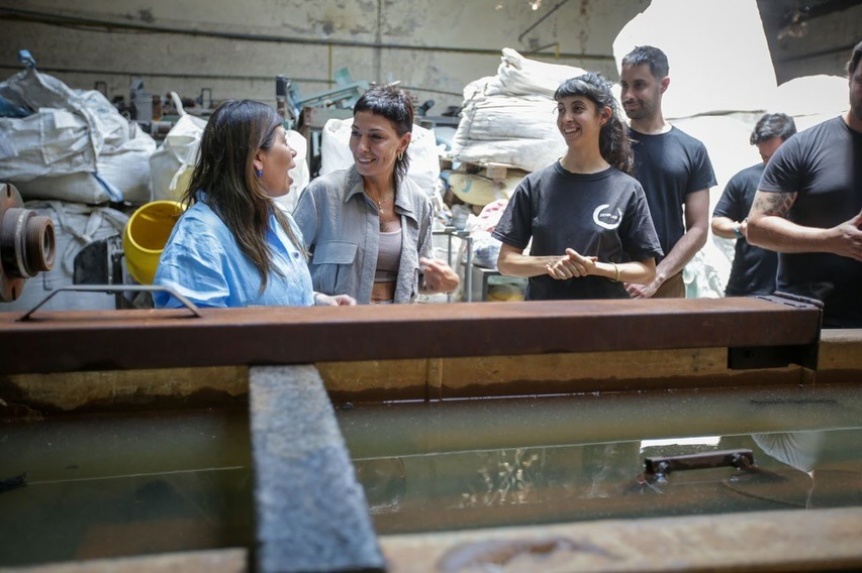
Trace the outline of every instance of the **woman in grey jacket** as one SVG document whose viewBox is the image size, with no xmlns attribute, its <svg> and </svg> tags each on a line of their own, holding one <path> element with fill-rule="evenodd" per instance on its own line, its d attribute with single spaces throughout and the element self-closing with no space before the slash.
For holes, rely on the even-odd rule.
<svg viewBox="0 0 862 573">
<path fill-rule="evenodd" d="M 349 169 L 331 173 L 313 180 L 300 197 L 294 216 L 310 252 L 309 265 L 315 290 L 332 295 L 347 293 L 361 303 L 404 303 L 413 301 L 416 295 L 453 291 L 459 284 L 459 277 L 445 262 L 432 259 L 432 206 L 426 193 L 406 176 L 409 163 L 407 152 L 413 124 L 413 107 L 406 94 L 396 87 L 380 86 L 369 90 L 355 103 L 350 145 L 355 164 Z"/>
</svg>

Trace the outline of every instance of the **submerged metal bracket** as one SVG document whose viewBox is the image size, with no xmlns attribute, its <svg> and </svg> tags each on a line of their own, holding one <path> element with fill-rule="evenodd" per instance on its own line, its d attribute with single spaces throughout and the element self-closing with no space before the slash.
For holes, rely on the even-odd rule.
<svg viewBox="0 0 862 573">
<path fill-rule="evenodd" d="M 784 367 L 793 364 L 815 371 L 818 365 L 818 354 L 820 334 L 819 329 L 814 339 L 807 344 L 797 345 L 729 347 L 727 367 L 734 370 Z M 772 295 L 756 297 L 758 298 L 794 308 L 805 309 L 819 309 L 822 313 L 823 305 L 822 301 L 807 297 L 777 291 Z"/>
<path fill-rule="evenodd" d="M 740 449 L 738 450 L 725 450 L 666 457 L 653 457 L 645 459 L 645 475 L 653 477 L 659 482 L 663 482 L 668 474 L 676 471 L 680 471 L 726 467 L 733 467 L 737 469 L 748 469 L 755 465 L 752 451 L 748 449 Z"/>
</svg>

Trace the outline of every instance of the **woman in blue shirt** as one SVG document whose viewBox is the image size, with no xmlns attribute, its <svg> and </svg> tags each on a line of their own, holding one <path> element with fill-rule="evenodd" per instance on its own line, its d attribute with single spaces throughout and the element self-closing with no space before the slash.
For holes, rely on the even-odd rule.
<svg viewBox="0 0 862 573">
<path fill-rule="evenodd" d="M 313 292 L 301 235 L 292 218 L 273 198 L 288 193 L 291 181 L 288 171 L 294 167 L 295 151 L 288 146 L 282 119 L 272 108 L 260 102 L 242 100 L 225 102 L 210 117 L 202 137 L 198 158 L 189 186 L 181 200 L 187 208 L 175 226 L 161 256 L 153 284 L 170 287 L 197 305 L 207 307 L 346 305 L 355 304 L 355 300 L 346 295 L 332 296 Z M 175 296 L 158 290 L 153 297 L 156 308 L 172 308 L 182 306 Z"/>
</svg>

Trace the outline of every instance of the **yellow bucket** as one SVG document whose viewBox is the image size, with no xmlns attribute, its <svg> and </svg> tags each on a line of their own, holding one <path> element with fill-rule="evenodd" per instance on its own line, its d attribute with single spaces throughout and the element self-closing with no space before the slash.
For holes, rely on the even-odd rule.
<svg viewBox="0 0 862 573">
<path fill-rule="evenodd" d="M 174 201 L 163 200 L 148 203 L 141 206 L 132 214 L 125 227 L 123 235 L 123 246 L 127 269 L 132 277 L 140 284 L 152 284 L 161 254 L 169 238 L 175 224 L 184 211 L 181 203 Z"/>
</svg>

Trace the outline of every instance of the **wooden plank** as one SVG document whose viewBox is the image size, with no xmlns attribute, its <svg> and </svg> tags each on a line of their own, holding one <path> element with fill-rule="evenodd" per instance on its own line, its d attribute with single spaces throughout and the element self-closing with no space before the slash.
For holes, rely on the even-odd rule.
<svg viewBox="0 0 862 573">
<path fill-rule="evenodd" d="M 508 396 L 607 391 L 637 391 L 674 388 L 718 388 L 773 385 L 802 385 L 810 383 L 801 367 L 742 370 L 729 370 L 725 364 L 726 354 L 721 348 L 639 351 L 589 352 L 534 355 L 326 362 L 316 364 L 329 394 L 336 403 Z M 241 366 L 88 372 L 63 372 L 48 374 L 22 374 L 0 377 L 0 398 L 8 403 L 0 406 L 0 418 L 23 420 L 33 414 L 37 420 L 44 412 L 109 409 L 175 402 L 194 406 L 234 403 L 247 397 L 248 367 Z M 814 380 L 816 384 L 862 384 L 862 330 L 824 330 L 818 347 L 821 361 Z"/>
<path fill-rule="evenodd" d="M 247 564 L 248 554 L 247 548 L 229 548 L 214 550 L 181 552 L 108 559 L 81 560 L 73 562 L 49 564 L 18 568 L 8 568 L 0 567 L 0 572 L 5 573 L 20 572 L 25 573 L 174 573 L 180 571 L 184 573 L 243 573 L 248 570 Z"/>
<path fill-rule="evenodd" d="M 459 571 L 504 570 L 508 573 L 589 571 L 594 573 L 627 572 L 719 572 L 735 573 L 742 571 L 781 572 L 842 570 L 862 570 L 862 544 L 858 541 L 862 527 L 862 508 L 806 510 L 629 520 L 611 520 L 547 526 L 478 530 L 419 535 L 383 536 L 380 540 L 391 573 L 452 573 Z"/>
</svg>

